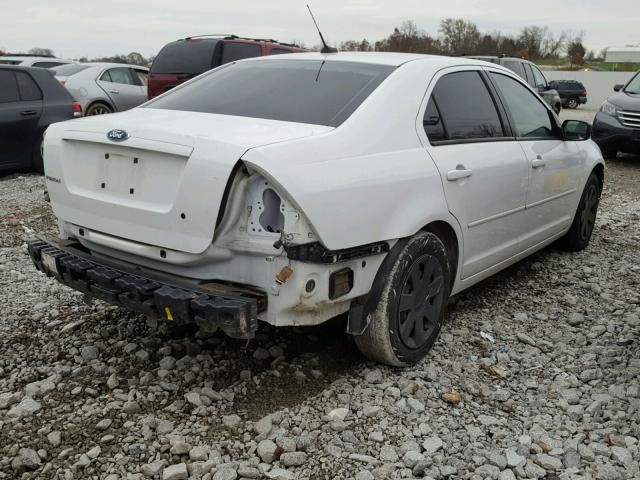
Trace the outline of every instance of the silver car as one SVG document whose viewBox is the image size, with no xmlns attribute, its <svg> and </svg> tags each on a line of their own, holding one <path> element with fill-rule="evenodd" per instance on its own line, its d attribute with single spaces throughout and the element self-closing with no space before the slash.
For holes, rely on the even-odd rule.
<svg viewBox="0 0 640 480">
<path fill-rule="evenodd" d="M 81 105 L 85 116 L 98 115 L 131 109 L 147 101 L 147 87 L 148 69 L 140 66 L 114 63 L 78 63 L 54 68 L 55 76 Z"/>
</svg>

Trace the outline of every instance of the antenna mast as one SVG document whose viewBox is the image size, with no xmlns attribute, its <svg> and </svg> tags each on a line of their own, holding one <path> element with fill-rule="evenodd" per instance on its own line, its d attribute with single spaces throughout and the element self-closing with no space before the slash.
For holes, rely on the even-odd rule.
<svg viewBox="0 0 640 480">
<path fill-rule="evenodd" d="M 323 47 L 320 52 L 321 53 L 325 54 L 330 53 L 337 53 L 338 51 L 336 48 L 328 46 L 321 32 L 313 14 L 308 4 L 307 3 L 307 8 L 315 25 L 321 40 Z"/>
</svg>

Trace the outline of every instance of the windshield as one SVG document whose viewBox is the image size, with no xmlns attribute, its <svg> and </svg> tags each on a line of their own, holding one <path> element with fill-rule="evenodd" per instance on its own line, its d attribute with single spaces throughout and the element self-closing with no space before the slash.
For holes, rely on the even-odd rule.
<svg viewBox="0 0 640 480">
<path fill-rule="evenodd" d="M 55 75 L 60 76 L 70 76 L 80 72 L 89 68 L 89 65 L 73 64 L 67 64 L 58 66 L 51 69 Z"/>
<path fill-rule="evenodd" d="M 348 62 L 313 60 L 256 60 L 236 63 L 216 70 L 150 103 L 148 108 L 201 112 L 331 126 L 337 126 L 349 117 L 358 107 L 395 68 L 391 66 Z"/>
<path fill-rule="evenodd" d="M 624 90 L 625 93 L 636 94 L 640 94 L 640 73 L 639 71 L 631 80 L 627 85 Z"/>
<path fill-rule="evenodd" d="M 198 75 L 213 68 L 214 54 L 218 40 L 208 40 L 181 40 L 167 44 L 159 53 L 153 62 L 150 71 L 153 74 L 181 74 Z"/>
</svg>

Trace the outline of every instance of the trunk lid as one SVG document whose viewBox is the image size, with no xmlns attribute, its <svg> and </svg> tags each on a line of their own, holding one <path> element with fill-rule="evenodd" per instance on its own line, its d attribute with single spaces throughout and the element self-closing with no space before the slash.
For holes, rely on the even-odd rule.
<svg viewBox="0 0 640 480">
<path fill-rule="evenodd" d="M 229 176 L 242 155 L 250 148 L 330 131 L 327 127 L 232 116 L 138 108 L 124 113 L 92 117 L 52 125 L 47 132 L 44 148 L 45 164 L 48 187 L 54 212 L 59 219 L 106 234 L 155 246 L 192 253 L 202 253 L 212 241 L 218 212 Z"/>
</svg>

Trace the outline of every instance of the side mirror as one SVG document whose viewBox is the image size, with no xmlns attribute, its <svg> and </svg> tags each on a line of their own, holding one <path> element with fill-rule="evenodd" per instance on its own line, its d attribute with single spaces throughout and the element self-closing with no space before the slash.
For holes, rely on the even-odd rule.
<svg viewBox="0 0 640 480">
<path fill-rule="evenodd" d="M 581 141 L 588 140 L 591 136 L 591 125 L 586 122 L 575 120 L 567 120 L 562 123 L 562 128 L 564 140 L 573 141 Z"/>
<path fill-rule="evenodd" d="M 617 92 L 621 91 L 624 87 L 624 84 L 616 84 L 615 86 L 614 84 L 613 90 Z"/>
</svg>

